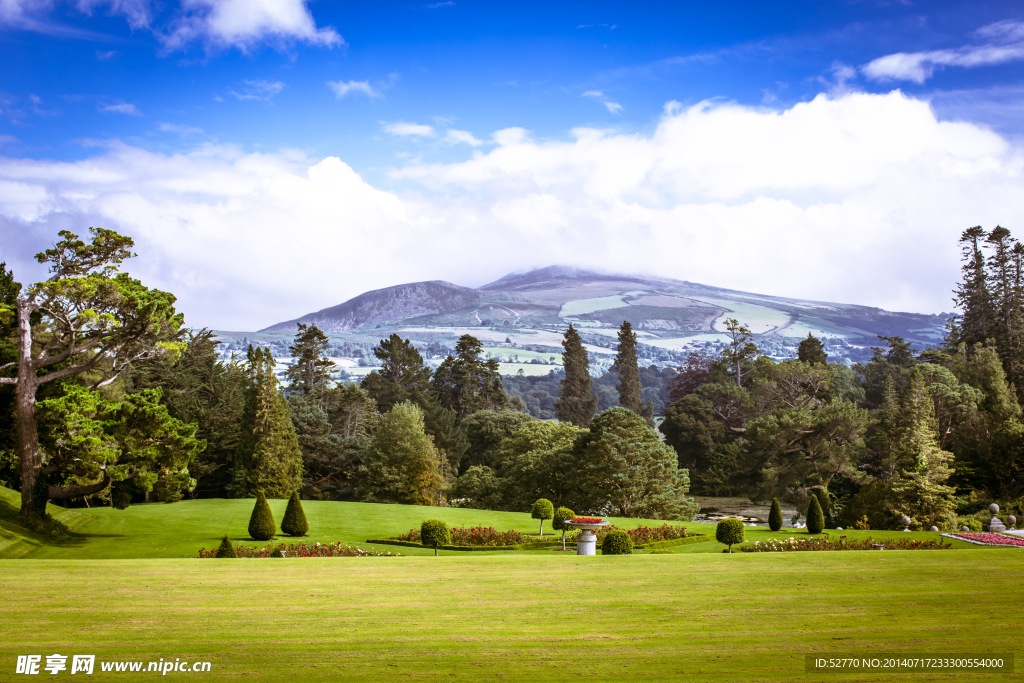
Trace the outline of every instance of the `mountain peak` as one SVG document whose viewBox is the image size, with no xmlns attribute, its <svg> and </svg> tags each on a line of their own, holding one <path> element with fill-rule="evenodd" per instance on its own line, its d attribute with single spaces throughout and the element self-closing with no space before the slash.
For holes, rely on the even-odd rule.
<svg viewBox="0 0 1024 683">
<path fill-rule="evenodd" d="M 510 273 L 495 281 L 480 287 L 480 291 L 517 291 L 563 287 L 568 284 L 582 280 L 592 281 L 640 282 L 644 280 L 635 276 L 605 273 L 564 265 L 554 265 L 526 271 L 518 271 Z"/>
</svg>

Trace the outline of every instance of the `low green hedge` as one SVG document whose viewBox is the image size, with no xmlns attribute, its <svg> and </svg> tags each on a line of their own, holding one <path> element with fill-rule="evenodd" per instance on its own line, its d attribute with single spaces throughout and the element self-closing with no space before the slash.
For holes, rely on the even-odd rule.
<svg viewBox="0 0 1024 683">
<path fill-rule="evenodd" d="M 458 551 L 510 551 L 535 549 L 547 547 L 552 547 L 560 543 L 557 541 L 540 541 L 536 542 L 505 546 L 462 546 L 448 545 L 438 546 L 438 549 Z M 432 549 L 434 546 L 425 546 L 421 543 L 388 538 L 386 539 L 369 539 L 366 543 L 392 545 Z"/>
<path fill-rule="evenodd" d="M 712 540 L 711 536 L 707 534 L 698 534 L 682 538 L 660 541 L 634 546 L 635 550 L 647 549 L 666 548 L 703 542 Z"/>
</svg>

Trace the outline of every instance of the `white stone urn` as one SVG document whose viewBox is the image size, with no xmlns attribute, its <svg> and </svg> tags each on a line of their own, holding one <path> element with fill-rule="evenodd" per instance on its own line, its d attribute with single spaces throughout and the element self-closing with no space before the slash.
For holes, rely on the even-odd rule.
<svg viewBox="0 0 1024 683">
<path fill-rule="evenodd" d="M 605 526 L 611 525 L 608 521 L 591 518 L 582 518 L 578 517 L 566 521 L 565 525 L 579 529 L 580 533 L 577 538 L 577 555 L 588 555 L 592 556 L 596 555 L 596 535 L 594 532 Z"/>
</svg>

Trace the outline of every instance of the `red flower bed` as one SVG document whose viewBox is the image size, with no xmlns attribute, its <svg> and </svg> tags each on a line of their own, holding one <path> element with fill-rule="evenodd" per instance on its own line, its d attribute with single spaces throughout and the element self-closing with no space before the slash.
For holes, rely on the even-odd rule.
<svg viewBox="0 0 1024 683">
<path fill-rule="evenodd" d="M 685 538 L 687 535 L 685 527 L 664 524 L 660 527 L 650 527 L 642 526 L 626 531 L 635 545 L 640 545 L 655 542 Z M 595 531 L 598 543 L 602 543 L 606 535 L 611 531 L 620 529 L 615 525 L 610 524 Z M 574 540 L 579 532 L 567 537 Z"/>
<path fill-rule="evenodd" d="M 469 528 L 459 527 L 450 529 L 451 545 L 472 546 L 502 546 L 519 545 L 530 540 L 527 535 L 513 530 L 498 533 L 493 527 L 475 527 Z M 397 540 L 416 542 L 421 542 L 420 531 L 412 528 L 408 533 L 398 536 Z"/>
<path fill-rule="evenodd" d="M 239 545 L 235 546 L 236 555 L 241 558 L 269 558 L 278 551 L 283 551 L 286 557 L 357 557 L 380 556 L 399 556 L 399 553 L 365 550 L 338 542 L 327 544 L 315 543 L 298 543 L 269 545 L 262 547 Z M 216 558 L 217 548 L 209 550 L 204 548 L 199 551 L 199 558 Z"/>
<path fill-rule="evenodd" d="M 988 533 L 977 533 L 960 532 L 953 534 L 949 534 L 951 537 L 979 544 L 1024 547 L 1024 538 L 1014 537 L 1000 534 Z"/>
<path fill-rule="evenodd" d="M 568 522 L 576 523 L 597 524 L 603 522 L 604 520 L 599 518 L 579 517 L 574 517 Z"/>
<path fill-rule="evenodd" d="M 811 551 L 873 550 L 875 545 L 882 545 L 887 550 L 918 550 L 951 549 L 953 545 L 934 540 L 895 539 L 885 539 L 877 541 L 870 538 L 862 540 L 851 540 L 844 535 L 834 541 L 828 538 L 790 539 L 772 539 L 742 546 L 742 552 L 786 552 Z"/>
</svg>

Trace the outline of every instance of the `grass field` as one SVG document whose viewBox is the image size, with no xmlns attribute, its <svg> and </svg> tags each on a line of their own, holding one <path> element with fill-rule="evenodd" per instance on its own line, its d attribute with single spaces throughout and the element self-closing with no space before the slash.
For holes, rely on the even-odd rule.
<svg viewBox="0 0 1024 683">
<path fill-rule="evenodd" d="M 1018 650 L 1023 620 L 1019 553 L 984 549 L 973 552 L 816 553 L 598 557 L 492 556 L 254 560 L 1 560 L 0 567 L 1 681 L 11 680 L 17 654 L 95 654 L 98 661 L 179 659 L 212 662 L 202 679 L 321 680 L 625 680 L 766 681 L 1021 680 L 1008 674 L 804 674 L 803 655 L 955 654 L 979 656 Z M 101 673 L 97 664 L 96 680 L 133 678 L 130 674 Z M 196 674 L 171 673 L 172 678 L 190 678 Z"/>
<path fill-rule="evenodd" d="M 1019 651 L 1024 617 L 1020 550 L 956 544 L 956 550 L 724 555 L 715 541 L 677 547 L 674 554 L 583 558 L 550 550 L 481 553 L 441 552 L 381 545 L 405 557 L 237 560 L 197 560 L 198 547 L 214 545 L 224 532 L 243 539 L 252 500 L 207 500 L 133 506 L 127 510 L 51 508 L 50 512 L 73 528 L 72 536 L 56 543 L 18 526 L 16 493 L 0 488 L 0 558 L 0 574 L 0 683 L 22 678 L 12 674 L 18 654 L 96 654 L 96 680 L 130 679 L 143 674 L 101 672 L 102 662 L 175 660 L 211 662 L 201 679 L 320 680 L 625 680 L 765 681 L 1020 680 L 1020 675 L 964 673 L 804 673 L 804 654 L 876 656 L 889 653 L 981 656 Z M 365 547 L 366 538 L 405 532 L 427 517 L 440 517 L 455 525 L 483 524 L 535 533 L 537 522 L 524 513 L 305 501 L 311 540 L 346 541 Z M 853 536 L 935 538 L 934 533 L 840 532 Z M 747 540 L 805 535 L 747 527 Z M 286 501 L 272 500 L 270 505 L 279 521 Z M 713 531 L 713 524 L 690 524 L 693 531 Z M 170 678 L 199 678 L 195 673 L 169 672 Z M 644 520 L 613 520 L 628 528 Z"/>
</svg>

